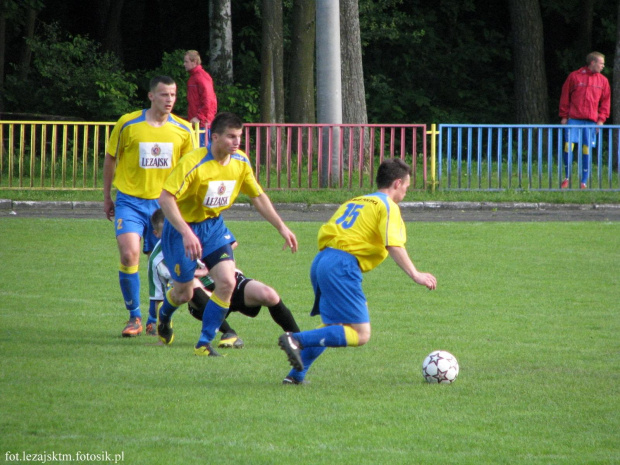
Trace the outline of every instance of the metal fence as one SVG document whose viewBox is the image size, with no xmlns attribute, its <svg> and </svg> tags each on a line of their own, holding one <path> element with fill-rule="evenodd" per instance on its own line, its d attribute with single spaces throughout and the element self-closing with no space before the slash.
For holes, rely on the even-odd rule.
<svg viewBox="0 0 620 465">
<path fill-rule="evenodd" d="M 401 157 L 413 166 L 415 174 L 412 183 L 413 188 L 425 188 L 428 182 L 427 130 L 425 125 L 384 125 L 246 124 L 242 145 L 253 163 L 257 179 L 265 188 L 296 189 L 372 187 L 377 165 L 386 157 Z M 102 189 L 102 172 L 106 143 L 115 123 L 111 122 L 88 123 L 78 122 L 0 121 L 0 188 L 17 189 Z"/>
<path fill-rule="evenodd" d="M 620 178 L 618 167 L 620 158 L 619 136 L 620 126 L 536 125 L 475 125 L 441 124 L 439 128 L 437 181 L 440 188 L 448 190 L 495 190 L 508 189 L 557 190 L 565 176 L 565 168 L 562 155 L 565 147 L 567 129 L 575 129 L 579 136 L 573 146 L 569 160 L 569 188 L 578 188 L 580 175 L 585 159 L 588 163 L 590 174 L 588 188 L 604 190 L 618 190 Z M 589 128 L 595 133 L 596 147 L 590 149 L 590 157 L 584 158 L 583 137 L 582 128 Z"/>
<path fill-rule="evenodd" d="M 431 125 L 392 125 L 246 124 L 242 146 L 254 164 L 256 178 L 267 189 L 372 188 L 378 164 L 386 157 L 401 157 L 414 168 L 412 189 L 468 190 L 499 190 L 508 189 L 557 190 L 564 177 L 563 153 L 565 140 L 564 129 L 581 127 L 562 125 L 471 125 L 451 124 Z M 106 143 L 113 127 L 113 122 L 92 122 L 0 121 L 0 189 L 101 189 Z M 605 125 L 596 127 L 596 146 L 588 160 L 590 171 L 589 188 L 602 190 L 620 190 L 620 175 L 618 167 L 620 159 L 620 126 Z M 577 188 L 584 159 L 582 140 L 575 144 L 569 172 L 570 187 Z"/>
</svg>

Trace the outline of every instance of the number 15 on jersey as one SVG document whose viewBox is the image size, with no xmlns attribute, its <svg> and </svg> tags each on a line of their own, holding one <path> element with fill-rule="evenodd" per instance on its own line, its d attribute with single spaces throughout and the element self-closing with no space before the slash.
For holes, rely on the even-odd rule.
<svg viewBox="0 0 620 465">
<path fill-rule="evenodd" d="M 359 215 L 360 211 L 364 206 L 359 204 L 349 203 L 346 208 L 342 215 L 337 219 L 335 223 L 340 226 L 344 229 L 348 229 L 353 226 Z"/>
</svg>

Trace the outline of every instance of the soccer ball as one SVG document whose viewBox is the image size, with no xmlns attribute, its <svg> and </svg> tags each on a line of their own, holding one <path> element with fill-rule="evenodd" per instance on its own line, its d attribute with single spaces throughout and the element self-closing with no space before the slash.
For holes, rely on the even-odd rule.
<svg viewBox="0 0 620 465">
<path fill-rule="evenodd" d="M 430 353 L 424 360 L 422 366 L 422 374 L 428 383 L 434 383 L 449 384 L 455 381 L 459 372 L 459 365 L 457 359 L 447 351 L 437 350 Z"/>
</svg>

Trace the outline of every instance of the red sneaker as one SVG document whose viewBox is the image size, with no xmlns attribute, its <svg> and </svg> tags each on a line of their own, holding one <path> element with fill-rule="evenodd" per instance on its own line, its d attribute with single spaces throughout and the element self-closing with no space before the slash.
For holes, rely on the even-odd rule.
<svg viewBox="0 0 620 465">
<path fill-rule="evenodd" d="M 569 182 L 569 180 L 568 179 L 564 179 L 561 184 L 560 186 L 562 190 L 563 189 L 564 189 L 568 188 Z"/>
<path fill-rule="evenodd" d="M 137 317 L 132 317 L 134 318 L 130 318 L 122 332 L 122 337 L 132 337 L 139 336 L 142 332 L 143 328 L 141 322 L 141 318 Z"/>
</svg>

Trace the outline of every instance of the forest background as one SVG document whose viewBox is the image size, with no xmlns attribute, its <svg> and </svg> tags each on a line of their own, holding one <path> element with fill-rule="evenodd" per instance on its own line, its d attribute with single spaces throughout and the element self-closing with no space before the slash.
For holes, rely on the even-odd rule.
<svg viewBox="0 0 620 465">
<path fill-rule="evenodd" d="M 159 0 L 101 0 L 87 4 L 81 0 L 0 0 L 0 119 L 56 119 L 114 121 L 125 112 L 147 106 L 148 80 L 155 74 L 170 74 L 180 85 L 175 113 L 186 116 L 185 83 L 187 75 L 182 65 L 183 51 L 194 48 L 202 54 L 204 68 L 213 75 L 220 108 L 237 112 L 248 122 L 316 123 L 315 72 L 315 0 L 186 0 L 181 7 Z M 344 123 L 493 123 L 518 124 L 558 123 L 557 109 L 562 84 L 570 72 L 584 65 L 586 53 L 595 50 L 607 55 L 605 73 L 612 85 L 613 109 L 609 123 L 620 123 L 619 83 L 613 80 L 614 71 L 620 82 L 620 0 L 461 0 L 340 0 Z"/>
</svg>

